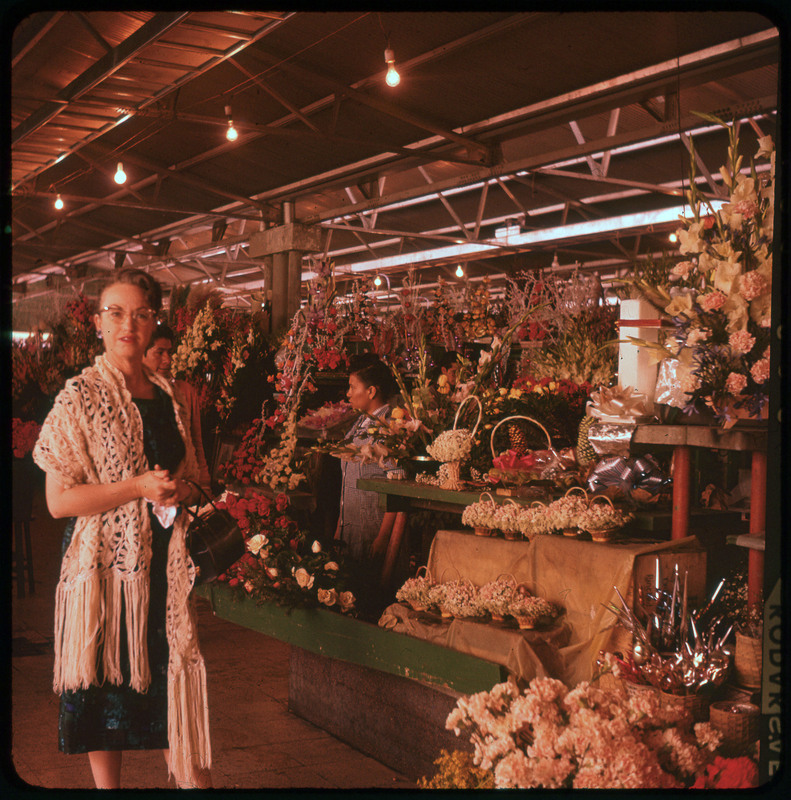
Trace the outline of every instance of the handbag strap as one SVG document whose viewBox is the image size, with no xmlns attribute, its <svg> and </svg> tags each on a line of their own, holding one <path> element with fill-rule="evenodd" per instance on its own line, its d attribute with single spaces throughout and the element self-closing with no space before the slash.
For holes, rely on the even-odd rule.
<svg viewBox="0 0 791 800">
<path fill-rule="evenodd" d="M 187 479 L 182 479 L 187 483 L 195 487 L 199 493 L 199 501 L 193 505 L 197 507 L 200 503 L 200 496 L 204 497 L 214 509 L 214 510 L 219 512 L 212 499 L 200 485 L 194 481 Z M 197 511 L 193 511 L 186 503 L 182 503 L 183 506 L 187 512 L 193 516 L 193 518 L 197 519 L 198 515 Z"/>
</svg>

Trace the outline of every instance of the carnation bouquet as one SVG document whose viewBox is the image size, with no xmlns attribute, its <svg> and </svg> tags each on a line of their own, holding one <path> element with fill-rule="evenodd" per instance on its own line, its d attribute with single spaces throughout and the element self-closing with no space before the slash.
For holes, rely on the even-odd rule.
<svg viewBox="0 0 791 800">
<path fill-rule="evenodd" d="M 645 275 L 632 282 L 643 295 L 672 319 L 673 329 L 663 344 L 651 346 L 659 358 L 677 358 L 681 388 L 687 399 L 684 413 L 712 409 L 720 422 L 727 428 L 743 415 L 759 417 L 765 414 L 768 400 L 767 383 L 770 377 L 771 299 L 772 284 L 775 150 L 770 136 L 760 138 L 755 160 L 768 160 L 768 166 L 759 169 L 753 162 L 749 170 L 743 170 L 737 129 L 712 115 L 698 114 L 729 129 L 730 144 L 727 163 L 719 171 L 730 197 L 718 208 L 698 191 L 694 178 L 695 161 L 693 152 L 690 185 L 688 195 L 693 217 L 682 219 L 683 227 L 678 230 L 680 260 L 671 268 L 668 283 L 655 285 Z"/>
<path fill-rule="evenodd" d="M 570 690 L 560 681 L 552 678 L 534 678 L 523 692 L 512 683 L 500 683 L 488 691 L 461 698 L 447 719 L 446 727 L 459 735 L 466 732 L 474 746 L 473 764 L 491 775 L 494 788 L 539 788 L 552 789 L 583 788 L 680 789 L 715 779 L 723 770 L 716 754 L 722 735 L 708 723 L 691 724 L 685 710 L 663 706 L 655 693 L 643 692 L 625 696 L 584 682 Z"/>
</svg>

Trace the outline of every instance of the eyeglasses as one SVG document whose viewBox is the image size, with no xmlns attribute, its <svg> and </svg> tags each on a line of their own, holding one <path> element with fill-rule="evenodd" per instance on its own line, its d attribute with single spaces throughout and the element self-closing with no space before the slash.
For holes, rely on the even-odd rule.
<svg viewBox="0 0 791 800">
<path fill-rule="evenodd" d="M 141 308 L 128 312 L 117 306 L 105 306 L 100 309 L 100 313 L 107 313 L 111 321 L 115 324 L 121 324 L 128 315 L 134 323 L 142 325 L 151 322 L 155 316 L 155 312 L 149 308 Z"/>
</svg>

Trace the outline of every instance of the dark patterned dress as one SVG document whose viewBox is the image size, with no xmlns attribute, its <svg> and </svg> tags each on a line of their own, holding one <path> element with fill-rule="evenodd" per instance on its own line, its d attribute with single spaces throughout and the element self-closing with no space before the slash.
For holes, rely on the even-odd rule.
<svg viewBox="0 0 791 800">
<path fill-rule="evenodd" d="M 60 702 L 59 733 L 59 749 L 66 754 L 81 753 L 97 750 L 139 750 L 167 748 L 167 670 L 169 650 L 165 631 L 167 583 L 166 570 L 167 554 L 172 528 L 164 529 L 149 508 L 152 533 L 152 553 L 150 567 L 150 602 L 147 640 L 151 681 L 146 693 L 139 693 L 129 686 L 128 651 L 124 625 L 125 609 L 121 608 L 121 668 L 124 681 L 121 685 L 106 684 L 73 691 L 63 691 Z M 156 399 L 133 399 L 142 416 L 144 435 L 144 449 L 151 469 L 157 464 L 174 472 L 185 454 L 184 444 L 176 424 L 171 398 L 155 385 Z M 71 519 L 65 528 L 62 555 L 67 550 L 73 533 L 75 520 Z"/>
</svg>

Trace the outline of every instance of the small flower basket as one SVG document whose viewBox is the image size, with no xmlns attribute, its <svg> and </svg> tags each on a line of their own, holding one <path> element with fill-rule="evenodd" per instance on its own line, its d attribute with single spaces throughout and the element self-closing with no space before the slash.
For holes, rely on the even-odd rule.
<svg viewBox="0 0 791 800">
<path fill-rule="evenodd" d="M 483 409 L 480 399 L 474 395 L 470 395 L 459 404 L 455 415 L 453 428 L 439 434 L 432 444 L 427 445 L 426 449 L 428 454 L 445 465 L 445 469 L 440 469 L 441 481 L 440 488 L 457 491 L 462 487 L 460 476 L 460 465 L 470 454 L 474 437 L 482 418 Z M 469 400 L 474 400 L 478 406 L 478 418 L 472 430 L 456 427 L 462 410 L 465 405 Z"/>
<path fill-rule="evenodd" d="M 429 599 L 430 589 L 434 585 L 427 568 L 423 566 L 417 570 L 416 577 L 408 579 L 396 592 L 396 599 L 400 602 L 405 602 L 414 610 L 419 612 L 428 610 L 430 604 Z M 419 575 L 422 569 L 426 572 L 423 576 Z"/>
<path fill-rule="evenodd" d="M 590 534 L 594 542 L 608 542 L 615 538 L 623 527 L 632 519 L 632 515 L 615 508 L 610 498 L 605 495 L 599 495 L 591 499 L 588 510 L 583 516 L 580 523 L 581 527 Z"/>
<path fill-rule="evenodd" d="M 747 688 L 759 688 L 761 684 L 762 664 L 762 642 L 760 638 L 747 636 L 738 631 L 735 636 L 734 668 L 736 677 L 741 685 Z"/>
<path fill-rule="evenodd" d="M 497 515 L 497 527 L 503 534 L 504 538 L 511 540 L 521 539 L 520 520 L 523 510 L 521 506 L 513 500 L 510 500 L 499 507 Z"/>
<path fill-rule="evenodd" d="M 719 701 L 711 704 L 709 711 L 710 723 L 722 733 L 723 737 L 720 750 L 723 754 L 735 756 L 745 754 L 758 738 L 760 731 L 760 710 L 756 705 L 749 703 L 737 703 L 729 701 Z"/>
<path fill-rule="evenodd" d="M 438 604 L 442 618 L 461 618 L 459 619 L 482 617 L 487 613 L 482 607 L 478 598 L 478 593 L 474 585 L 468 580 L 459 579 L 448 583 L 442 584 L 443 588 Z"/>
<path fill-rule="evenodd" d="M 504 574 L 499 576 L 496 580 L 483 585 L 478 591 L 480 605 L 490 616 L 493 622 L 503 622 L 508 614 L 508 610 L 517 586 L 514 576 Z"/>
<path fill-rule="evenodd" d="M 543 598 L 533 596 L 517 590 L 514 595 L 512 600 L 508 607 L 508 615 L 514 617 L 520 629 L 525 630 L 533 629 L 554 619 L 559 611 L 548 601 Z"/>
<path fill-rule="evenodd" d="M 491 536 L 497 525 L 497 518 L 498 506 L 490 493 L 484 492 L 479 497 L 478 501 L 465 507 L 462 516 L 462 524 L 473 527 L 475 535 L 484 536 Z M 482 498 L 489 497 L 488 501 Z"/>
</svg>

